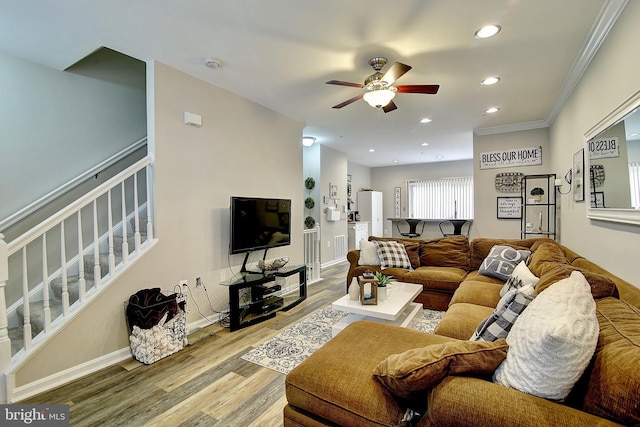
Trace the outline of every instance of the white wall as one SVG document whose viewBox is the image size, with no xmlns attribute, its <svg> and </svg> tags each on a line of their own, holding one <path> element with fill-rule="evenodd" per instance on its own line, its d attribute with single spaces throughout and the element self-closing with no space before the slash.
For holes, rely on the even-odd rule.
<svg viewBox="0 0 640 427">
<path fill-rule="evenodd" d="M 400 166 L 378 167 L 371 169 L 371 186 L 373 190 L 383 192 L 384 235 L 390 237 L 393 233 L 393 225 L 391 221 L 386 220 L 386 218 L 395 217 L 394 200 L 394 187 L 401 187 L 401 197 L 402 215 L 406 215 L 408 206 L 406 181 L 416 179 L 430 179 L 469 176 L 473 175 L 473 160 L 463 160 L 461 161 L 441 162 Z M 435 223 L 429 223 L 423 235 L 424 238 L 440 237 L 443 236 Z"/>
<path fill-rule="evenodd" d="M 474 196 L 475 214 L 474 229 L 478 236 L 485 237 L 514 238 L 520 239 L 520 228 L 521 221 L 517 219 L 497 219 L 497 197 L 521 196 L 519 193 L 507 193 L 497 192 L 495 186 L 496 174 L 507 172 L 518 172 L 528 175 L 535 174 L 558 173 L 553 167 L 549 145 L 549 128 L 543 128 L 530 130 L 489 135 L 474 135 L 474 142 L 473 146 L 474 154 Z M 480 170 L 480 153 L 487 152 L 532 147 L 542 146 L 542 165 L 533 166 L 487 169 Z"/>
<path fill-rule="evenodd" d="M 201 277 L 207 288 L 214 307 L 221 311 L 227 308 L 227 289 L 219 285 L 222 275 L 229 277 L 232 271 L 237 272 L 243 259 L 241 255 L 228 256 L 229 228 L 229 199 L 231 195 L 284 197 L 292 199 L 292 245 L 269 251 L 269 257 L 290 256 L 293 264 L 303 262 L 303 215 L 302 124 L 249 101 L 159 63 L 150 63 L 149 71 L 150 144 L 155 156 L 157 227 L 158 245 L 129 272 L 83 312 L 49 344 L 16 373 L 16 385 L 20 386 L 128 347 L 128 336 L 124 315 L 124 302 L 138 290 L 151 287 L 170 289 L 182 279 L 188 279 L 202 313 L 213 319 L 218 319 L 209 306 L 203 289 L 194 287 L 195 277 Z M 183 125 L 183 111 L 202 115 L 202 128 Z M 190 297 L 188 303 L 188 323 L 201 319 Z"/>
<path fill-rule="evenodd" d="M 347 230 L 347 217 L 342 208 L 347 205 L 347 163 L 346 154 L 332 148 L 320 145 L 320 214 L 321 239 L 320 239 L 321 265 L 328 265 L 345 259 L 336 255 L 334 240 L 335 237 L 344 235 L 346 242 Z M 327 216 L 324 210 L 330 206 L 337 207 L 340 211 L 340 221 L 327 221 Z M 338 197 L 336 201 L 332 200 L 327 204 L 324 203 L 324 197 L 329 195 L 329 189 L 332 184 L 337 186 L 338 190 Z"/>
<path fill-rule="evenodd" d="M 4 183 L 0 188 L 0 220 L 5 218 L 140 139 L 146 135 L 146 106 L 144 76 L 144 63 L 130 59 L 125 61 L 120 54 L 101 55 L 99 66 L 84 65 L 73 68 L 73 72 L 60 71 L 0 53 L 0 91 L 2 98 L 0 105 L 2 124 L 0 128 L 0 182 Z M 112 78 L 117 67 L 120 79 Z M 130 76 L 138 72 L 141 82 Z"/>
<path fill-rule="evenodd" d="M 553 124 L 550 135 L 552 154 L 551 159 L 554 170 L 563 175 L 571 166 L 573 153 L 584 147 L 584 136 L 586 132 L 640 88 L 640 56 L 636 55 L 638 40 L 637 32 L 640 25 L 640 2 L 630 1 L 626 7 Z M 562 226 L 562 243 L 633 284 L 640 287 L 640 265 L 638 261 L 638 248 L 640 244 L 640 227 L 636 226 L 589 220 L 586 216 L 587 202 L 573 202 L 571 194 L 562 196 L 561 222 Z"/>
</svg>

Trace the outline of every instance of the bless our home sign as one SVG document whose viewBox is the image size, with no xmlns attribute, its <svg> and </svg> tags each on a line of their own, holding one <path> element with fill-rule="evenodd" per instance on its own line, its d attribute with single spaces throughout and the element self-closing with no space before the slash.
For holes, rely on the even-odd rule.
<svg viewBox="0 0 640 427">
<path fill-rule="evenodd" d="M 542 146 L 538 147 L 532 147 L 507 150 L 486 152 L 480 153 L 480 169 L 487 169 L 508 167 L 542 165 Z"/>
</svg>

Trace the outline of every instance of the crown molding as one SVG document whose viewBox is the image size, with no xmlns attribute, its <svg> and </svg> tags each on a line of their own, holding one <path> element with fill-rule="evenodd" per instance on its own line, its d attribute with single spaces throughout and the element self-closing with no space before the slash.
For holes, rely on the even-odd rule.
<svg viewBox="0 0 640 427">
<path fill-rule="evenodd" d="M 520 131 L 543 128 L 551 126 L 545 121 L 541 120 L 539 121 L 535 121 L 518 123 L 509 125 L 490 127 L 482 128 L 474 130 L 474 134 L 481 136 L 488 135 L 504 133 Z"/>
</svg>

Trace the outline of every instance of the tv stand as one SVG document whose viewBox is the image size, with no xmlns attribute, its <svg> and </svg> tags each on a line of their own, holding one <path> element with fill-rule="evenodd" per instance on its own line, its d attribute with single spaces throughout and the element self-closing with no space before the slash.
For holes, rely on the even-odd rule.
<svg viewBox="0 0 640 427">
<path fill-rule="evenodd" d="M 245 271 L 241 271 L 239 275 L 227 281 L 223 281 L 220 285 L 228 287 L 230 311 L 230 331 L 234 331 L 266 320 L 275 317 L 277 311 L 291 309 L 307 298 L 306 265 L 299 266 L 284 266 L 277 271 L 268 274 Z M 286 279 L 298 273 L 298 283 L 288 283 L 294 279 Z"/>
</svg>

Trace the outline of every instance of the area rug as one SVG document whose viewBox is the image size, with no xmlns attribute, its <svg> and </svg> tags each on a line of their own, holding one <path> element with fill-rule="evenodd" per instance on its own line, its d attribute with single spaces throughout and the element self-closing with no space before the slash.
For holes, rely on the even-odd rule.
<svg viewBox="0 0 640 427">
<path fill-rule="evenodd" d="M 333 325 L 345 317 L 348 313 L 327 307 L 312 315 L 306 319 L 286 329 L 276 336 L 240 357 L 244 360 L 286 374 L 288 373 L 311 354 L 331 339 L 331 330 Z M 427 333 L 432 333 L 438 323 L 442 318 L 445 312 L 425 309 L 415 317 L 408 327 L 417 330 Z"/>
</svg>

